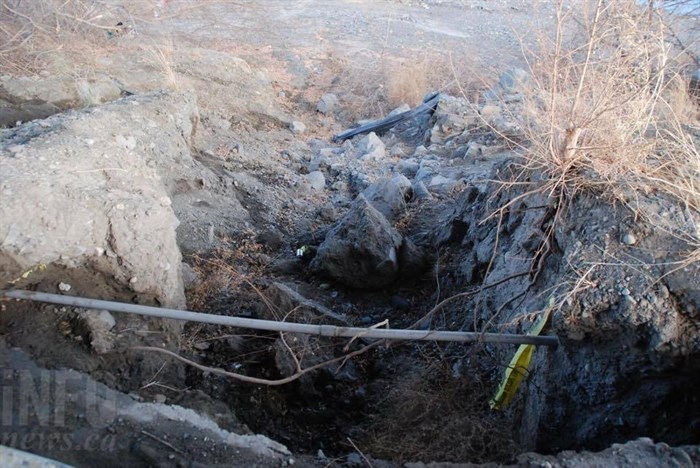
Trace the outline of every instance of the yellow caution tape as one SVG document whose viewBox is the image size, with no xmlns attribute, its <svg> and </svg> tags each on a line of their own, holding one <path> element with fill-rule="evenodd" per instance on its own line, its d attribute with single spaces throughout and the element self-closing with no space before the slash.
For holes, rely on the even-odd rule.
<svg viewBox="0 0 700 468">
<path fill-rule="evenodd" d="M 535 349 L 535 345 L 520 345 L 518 349 L 504 373 L 504 376 L 495 395 L 490 401 L 490 407 L 495 410 L 500 410 L 506 407 L 512 401 L 523 378 L 527 376 L 531 360 Z M 551 310 L 548 308 L 543 314 L 539 316 L 529 331 L 527 335 L 539 335 L 547 321 Z"/>
</svg>

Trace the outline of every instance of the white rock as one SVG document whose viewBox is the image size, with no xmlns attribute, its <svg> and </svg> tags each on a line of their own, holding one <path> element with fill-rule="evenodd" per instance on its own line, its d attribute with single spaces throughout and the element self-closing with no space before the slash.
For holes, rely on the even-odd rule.
<svg viewBox="0 0 700 468">
<path fill-rule="evenodd" d="M 358 150 L 360 151 L 362 159 L 382 159 L 385 155 L 385 146 L 381 139 L 373 132 L 372 132 L 362 138 L 358 144 Z"/>
<path fill-rule="evenodd" d="M 60 282 L 58 286 L 59 290 L 65 292 L 66 292 L 70 291 L 72 287 L 70 284 L 62 282 Z"/>
<path fill-rule="evenodd" d="M 325 187 L 325 176 L 319 171 L 314 171 L 306 175 L 306 179 L 312 189 L 319 191 Z"/>
<path fill-rule="evenodd" d="M 411 108 L 407 103 L 406 105 L 405 103 L 400 106 L 392 110 L 388 115 L 389 116 L 394 116 L 411 110 Z"/>
<path fill-rule="evenodd" d="M 299 135 L 305 132 L 306 128 L 305 124 L 299 121 L 292 121 L 289 126 L 289 128 L 293 134 Z"/>
<path fill-rule="evenodd" d="M 623 237 L 622 242 L 627 245 L 632 245 L 636 244 L 637 240 L 633 233 L 626 233 Z"/>
<path fill-rule="evenodd" d="M 79 318 L 83 321 L 90 332 L 91 346 L 98 354 L 104 354 L 113 350 L 116 337 L 111 331 L 115 326 L 116 322 L 113 316 L 107 310 L 101 310 L 87 309 L 79 313 Z"/>
<path fill-rule="evenodd" d="M 7 148 L 12 154 L 16 154 L 22 152 L 24 148 L 24 146 L 22 145 L 12 145 Z"/>
</svg>

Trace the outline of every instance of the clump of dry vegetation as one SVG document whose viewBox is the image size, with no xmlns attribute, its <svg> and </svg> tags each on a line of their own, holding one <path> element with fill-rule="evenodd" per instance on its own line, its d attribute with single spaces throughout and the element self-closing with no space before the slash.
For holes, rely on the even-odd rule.
<svg viewBox="0 0 700 468">
<path fill-rule="evenodd" d="M 394 460 L 404 461 L 421 460 L 462 461 L 478 462 L 509 461 L 518 449 L 501 416 L 489 411 L 488 400 L 493 387 L 477 378 L 466 379 L 462 378 L 457 379 L 452 376 L 445 362 L 435 362 L 422 369 L 415 369 L 392 384 L 384 400 L 378 403 L 379 411 L 366 433 L 365 443 L 372 454 Z"/>
<path fill-rule="evenodd" d="M 555 2 L 553 30 L 541 29 L 536 49 L 527 51 L 531 80 L 521 103 L 510 107 L 513 118 L 523 127 L 526 142 L 520 146 L 522 156 L 515 178 L 504 185 L 517 188 L 520 194 L 511 198 L 497 213 L 503 213 L 520 200 L 536 194 L 548 196 L 556 212 L 549 234 L 561 222 L 566 209 L 580 192 L 592 192 L 612 202 L 627 205 L 640 216 L 652 221 L 658 214 L 642 208 L 637 202 L 638 198 L 652 194 L 679 204 L 697 215 L 700 211 L 700 152 L 698 148 L 697 105 L 688 93 L 688 51 L 669 40 L 668 17 L 661 11 L 641 6 L 632 0 L 609 2 L 596 0 L 571 6 L 562 1 Z M 684 235 L 688 245 L 700 246 L 700 233 L 697 227 L 689 226 Z M 691 261 L 700 258 L 699 250 L 695 249 L 687 255 Z"/>
<path fill-rule="evenodd" d="M 568 199 L 584 188 L 599 190 L 617 199 L 629 193 L 658 191 L 666 193 L 700 212 L 700 195 L 697 184 L 700 177 L 700 158 L 692 133 L 687 130 L 693 120 L 695 112 L 687 92 L 680 56 L 666 40 L 665 22 L 660 14 L 652 14 L 632 1 L 605 2 L 598 0 L 592 3 L 582 2 L 582 8 L 566 8 L 563 2 L 557 2 L 555 31 L 553 35 L 540 34 L 538 49 L 531 58 L 532 86 L 522 110 L 530 144 L 524 153 L 527 173 L 541 173 L 539 190 Z"/>
<path fill-rule="evenodd" d="M 43 71 L 51 73 L 67 73 L 98 69 L 100 60 L 111 56 L 117 49 L 132 46 L 145 51 L 146 59 L 163 69 L 166 81 L 171 79 L 167 57 L 172 45 L 155 26 L 163 22 L 197 10 L 205 10 L 207 6 L 222 1 L 208 0 L 195 3 L 165 0 L 150 1 L 144 0 L 106 2 L 93 0 L 37 0 L 33 1 L 10 0 L 0 3 L 0 72 L 21 75 L 35 74 Z M 139 37 L 138 41 L 128 44 L 128 38 Z"/>
<path fill-rule="evenodd" d="M 384 116 L 393 109 L 404 104 L 415 106 L 421 103 L 428 94 L 438 91 L 450 94 L 457 94 L 463 91 L 469 94 L 468 98 L 476 98 L 483 87 L 484 77 L 476 75 L 473 59 L 463 54 L 453 54 L 440 51 L 413 51 L 413 55 L 391 56 L 385 53 L 377 54 L 365 50 L 365 55 L 352 61 L 341 59 L 338 65 L 338 81 L 334 86 L 345 97 L 344 106 L 350 119 L 364 119 Z"/>
<path fill-rule="evenodd" d="M 44 70 L 68 69 L 109 51 L 112 46 L 110 39 L 124 32 L 128 26 L 123 23 L 120 26 L 116 25 L 126 17 L 125 12 L 119 11 L 117 7 L 99 2 L 40 0 L 31 2 L 10 0 L 0 4 L 0 72 L 19 73 L 34 73 Z M 140 5 L 146 2 L 133 2 Z"/>
</svg>

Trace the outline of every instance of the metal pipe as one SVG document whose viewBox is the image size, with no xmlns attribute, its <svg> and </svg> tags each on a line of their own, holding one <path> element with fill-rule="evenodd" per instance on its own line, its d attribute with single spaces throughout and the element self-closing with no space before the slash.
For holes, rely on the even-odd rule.
<svg viewBox="0 0 700 468">
<path fill-rule="evenodd" d="M 557 347 L 559 339 L 555 336 L 543 336 L 466 332 L 392 329 L 345 327 L 284 322 L 216 315 L 183 310 L 171 309 L 85 298 L 22 290 L 4 291 L 6 297 L 71 306 L 156 317 L 262 330 L 298 333 L 329 337 L 357 337 L 396 340 L 471 342 L 479 341 L 493 343 L 516 344 L 526 344 Z"/>
</svg>

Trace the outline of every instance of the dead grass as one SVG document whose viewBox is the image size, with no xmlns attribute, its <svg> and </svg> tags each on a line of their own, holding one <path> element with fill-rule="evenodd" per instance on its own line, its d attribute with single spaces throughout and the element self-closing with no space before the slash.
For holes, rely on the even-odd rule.
<svg viewBox="0 0 700 468">
<path fill-rule="evenodd" d="M 110 40 L 111 35 L 117 36 L 125 28 L 116 26 L 121 17 L 117 9 L 98 2 L 41 0 L 31 2 L 10 0 L 2 3 L 0 12 L 0 72 L 23 74 L 30 74 L 45 70 L 52 71 L 72 68 L 76 64 L 83 63 L 109 51 L 113 44 Z"/>
<path fill-rule="evenodd" d="M 356 120 L 383 117 L 393 109 L 403 104 L 407 104 L 412 107 L 420 104 L 427 94 L 437 91 L 453 94 L 457 94 L 464 89 L 469 98 L 476 99 L 479 91 L 483 89 L 483 76 L 477 76 L 473 58 L 463 55 L 434 50 L 429 51 L 415 50 L 392 56 L 389 52 L 375 53 L 366 50 L 363 55 L 350 60 L 346 58 L 337 59 L 338 79 L 332 90 L 345 97 L 344 104 L 347 118 Z M 459 83 L 454 77 L 459 76 Z"/>
<path fill-rule="evenodd" d="M 0 73 L 10 73 L 20 75 L 30 75 L 42 72 L 57 73 L 67 73 L 74 70 L 97 69 L 102 58 L 109 57 L 119 49 L 127 47 L 139 47 L 159 41 L 161 35 L 154 26 L 186 14 L 194 15 L 196 10 L 202 10 L 211 4 L 231 2 L 228 0 L 206 0 L 193 3 L 182 0 L 136 0 L 124 1 L 72 0 L 8 0 L 0 3 Z M 155 47 L 154 58 L 158 66 L 165 52 L 161 46 Z"/>
<path fill-rule="evenodd" d="M 413 369 L 410 373 L 392 384 L 384 401 L 379 403 L 380 410 L 365 436 L 364 445 L 373 455 L 397 461 L 433 460 L 463 462 L 468 459 L 472 463 L 507 461 L 518 451 L 509 429 L 510 425 L 501 420 L 502 415 L 489 411 L 488 402 L 492 390 L 490 386 L 475 379 L 472 372 L 470 378 L 454 378 L 444 363 L 438 363 L 429 367 Z"/>
</svg>

